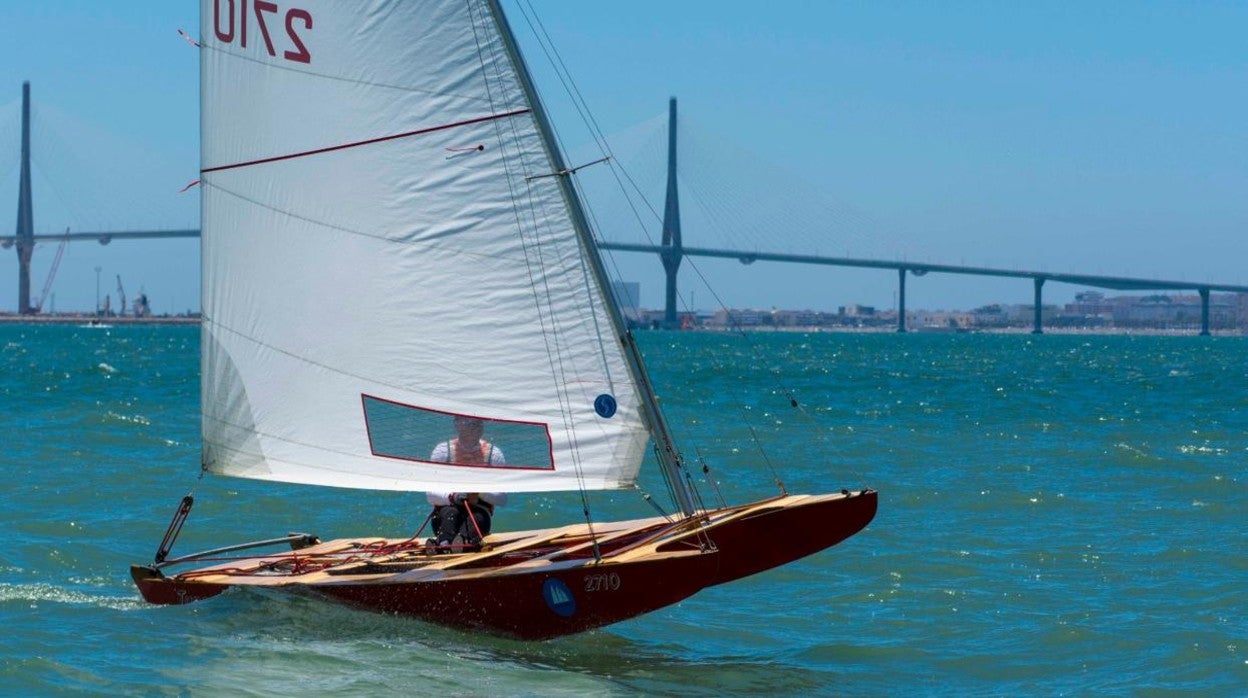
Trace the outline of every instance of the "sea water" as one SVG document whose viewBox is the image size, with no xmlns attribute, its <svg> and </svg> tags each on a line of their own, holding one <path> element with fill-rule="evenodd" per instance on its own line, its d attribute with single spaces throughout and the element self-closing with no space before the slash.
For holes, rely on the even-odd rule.
<svg viewBox="0 0 1248 698">
<path fill-rule="evenodd" d="M 174 554 L 301 530 L 323 536 L 411 536 L 427 512 L 420 495 L 301 487 L 198 475 L 198 327 L 0 325 L 0 628 L 0 691 L 7 694 L 358 695 L 435 693 L 528 695 L 747 694 L 886 695 L 1248 693 L 1248 341 L 1242 338 L 1016 335 L 641 333 L 640 339 L 667 415 L 708 501 L 746 502 L 778 492 L 826 492 L 870 486 L 880 491 L 880 512 L 867 529 L 830 550 L 751 578 L 708 589 L 677 605 L 612 627 L 547 642 L 501 640 L 295 597 L 238 592 L 179 608 L 142 603 L 129 578 L 128 565 L 149 562 L 181 496 L 194 489 L 197 501 Z M 514 530 L 581 521 L 580 495 L 520 495 L 496 517 L 496 528 Z M 590 514 L 599 520 L 653 514 L 637 492 L 589 494 Z M 666 505 L 662 482 L 648 469 L 640 484 Z"/>
</svg>

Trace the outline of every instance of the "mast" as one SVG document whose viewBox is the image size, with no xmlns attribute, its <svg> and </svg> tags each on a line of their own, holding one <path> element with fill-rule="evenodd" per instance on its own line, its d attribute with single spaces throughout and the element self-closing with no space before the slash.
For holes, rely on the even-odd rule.
<svg viewBox="0 0 1248 698">
<path fill-rule="evenodd" d="M 620 313 L 614 290 L 610 283 L 576 191 L 523 58 L 520 53 L 499 0 L 487 0 L 506 50 L 518 77 L 538 127 L 544 147 L 555 170 L 560 188 L 570 213 L 573 225 L 584 249 L 594 278 L 608 298 L 608 310 L 613 326 L 624 347 L 632 377 L 641 388 L 643 413 L 649 423 L 658 447 L 657 452 L 664 475 L 672 488 L 678 505 L 686 516 L 692 515 L 696 509 L 692 497 L 681 476 L 680 456 L 672 439 L 633 336 Z"/>
</svg>

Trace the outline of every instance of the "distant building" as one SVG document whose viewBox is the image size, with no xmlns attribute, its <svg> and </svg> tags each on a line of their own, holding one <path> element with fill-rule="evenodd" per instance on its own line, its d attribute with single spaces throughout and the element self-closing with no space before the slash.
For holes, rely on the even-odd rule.
<svg viewBox="0 0 1248 698">
<path fill-rule="evenodd" d="M 1106 327 L 1149 329 L 1179 329 L 1200 327 L 1202 306 L 1200 295 L 1180 295 L 1152 294 L 1140 296 L 1130 295 L 1107 297 L 1096 291 L 1085 291 L 1076 295 L 1075 302 L 1067 305 L 1055 321 L 1055 326 Z M 1209 324 L 1211 329 L 1227 329 L 1248 326 L 1248 303 L 1243 294 L 1211 294 L 1209 301 Z"/>
<path fill-rule="evenodd" d="M 852 304 L 839 307 L 839 314 L 852 318 L 863 317 L 870 317 L 876 315 L 876 309 L 872 306 L 868 306 L 856 304 Z"/>
<path fill-rule="evenodd" d="M 1107 296 L 1099 291 L 1086 290 L 1076 294 L 1073 302 L 1064 306 L 1044 305 L 1040 308 L 1043 328 L 1083 330 L 1112 329 L 1170 330 L 1192 330 L 1200 327 L 1202 308 L 1200 295 L 1171 295 L 1163 294 Z M 875 307 L 857 304 L 838 307 L 838 312 L 768 309 L 721 309 L 712 313 L 682 313 L 680 326 L 685 329 L 810 329 L 817 331 L 824 328 L 891 329 L 898 323 L 895 310 L 878 311 Z M 976 308 L 970 312 L 914 310 L 907 312 L 907 328 L 916 331 L 973 331 L 977 329 L 1030 329 L 1035 321 L 1035 310 L 1032 304 L 991 304 Z M 1209 326 L 1211 330 L 1239 329 L 1248 333 L 1248 294 L 1211 294 L 1209 298 Z M 631 326 L 663 328 L 663 311 L 635 308 L 624 310 Z M 638 296 L 637 284 L 629 284 L 633 288 L 616 287 L 622 303 L 635 303 Z"/>
<path fill-rule="evenodd" d="M 969 313 L 954 311 L 935 311 L 919 310 L 908 313 L 908 325 L 917 330 L 925 329 L 932 330 L 936 329 L 943 330 L 968 329 L 974 326 L 974 317 Z"/>
<path fill-rule="evenodd" d="M 971 318 L 975 326 L 984 328 L 1005 327 L 1010 324 L 1010 319 L 1006 312 L 1006 310 L 1001 304 L 989 304 L 991 305 L 982 306 L 971 311 Z"/>
<path fill-rule="evenodd" d="M 827 313 L 807 310 L 799 311 L 773 311 L 772 320 L 777 326 L 792 327 L 812 327 L 830 324 L 832 316 Z"/>
<path fill-rule="evenodd" d="M 136 317 L 147 317 L 151 315 L 150 305 L 146 293 L 141 290 L 139 295 L 134 302 L 134 313 Z"/>
<path fill-rule="evenodd" d="M 765 311 L 750 309 L 719 309 L 711 318 L 711 324 L 726 327 L 753 327 L 765 324 L 765 320 L 770 321 L 770 311 Z"/>
<path fill-rule="evenodd" d="M 1111 301 L 1107 301 L 1102 293 L 1095 291 L 1085 291 L 1076 294 L 1075 301 L 1065 307 L 1066 314 L 1073 315 L 1102 317 L 1107 316 L 1112 316 L 1115 304 Z"/>
</svg>

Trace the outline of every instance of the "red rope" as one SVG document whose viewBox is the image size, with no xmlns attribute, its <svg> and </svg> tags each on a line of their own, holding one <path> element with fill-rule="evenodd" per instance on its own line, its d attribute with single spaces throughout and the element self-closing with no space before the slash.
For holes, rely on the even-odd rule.
<svg viewBox="0 0 1248 698">
<path fill-rule="evenodd" d="M 482 540 L 484 537 L 478 525 L 471 507 L 471 506 L 466 499 L 463 503 L 469 520 L 476 531 L 478 540 Z"/>
<path fill-rule="evenodd" d="M 490 121 L 528 113 L 530 109 L 520 109 L 513 111 L 476 118 L 449 124 L 436 126 L 344 144 L 289 154 L 259 159 L 238 163 L 201 169 L 202 174 L 292 159 L 341 150 L 445 130 L 467 125 Z"/>
<path fill-rule="evenodd" d="M 361 545 L 354 553 L 346 557 L 338 558 L 327 555 L 323 557 L 307 556 L 300 557 L 299 553 L 295 551 L 265 557 L 277 557 L 268 563 L 254 568 L 235 567 L 218 569 L 192 570 L 176 575 L 177 579 L 192 579 L 197 577 L 218 575 L 227 576 L 246 576 L 255 574 L 257 570 L 274 570 L 280 566 L 290 564 L 289 575 L 293 576 L 334 567 L 423 547 L 423 543 L 417 541 L 432 519 L 435 509 L 427 516 L 418 530 L 408 539 L 393 543 L 384 539 Z M 199 562 L 227 561 L 232 560 L 237 561 L 255 559 L 239 556 L 198 558 Z"/>
</svg>

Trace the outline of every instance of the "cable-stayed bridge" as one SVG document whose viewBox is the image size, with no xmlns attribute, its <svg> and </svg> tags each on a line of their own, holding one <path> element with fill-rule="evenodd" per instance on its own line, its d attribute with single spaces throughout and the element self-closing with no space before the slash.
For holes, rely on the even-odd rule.
<svg viewBox="0 0 1248 698">
<path fill-rule="evenodd" d="M 654 221 L 638 220 L 642 230 L 661 224 L 660 238 L 637 243 L 606 239 L 599 225 L 601 250 L 657 254 L 665 271 L 665 316 L 668 326 L 678 326 L 678 274 L 685 257 L 725 258 L 747 264 L 759 261 L 808 265 L 890 270 L 897 274 L 898 331 L 906 331 L 906 277 L 934 273 L 1032 280 L 1034 295 L 1034 332 L 1041 332 L 1041 311 L 1044 286 L 1048 281 L 1114 290 L 1196 291 L 1202 300 L 1201 334 L 1209 334 L 1209 294 L 1213 292 L 1248 293 L 1248 286 L 1208 282 L 1074 273 L 852 256 L 839 256 L 758 250 L 739 234 L 726 236 L 737 241 L 738 248 L 685 246 L 682 234 L 681 189 L 678 183 L 680 142 L 675 98 L 670 102 L 667 123 L 665 204 L 661 216 L 645 201 L 630 206 L 650 209 Z M 13 236 L 0 236 L 0 246 L 16 248 L 19 265 L 18 312 L 25 315 L 36 314 L 43 299 L 35 302 L 31 296 L 30 264 L 36 243 L 43 242 L 95 241 L 104 245 L 114 240 L 127 240 L 199 237 L 199 229 L 190 227 L 163 229 L 113 229 L 34 234 L 31 186 L 30 99 L 29 84 L 23 86 L 17 227 Z M 714 194 L 714 181 L 691 189 L 693 197 L 703 211 L 719 208 L 719 221 L 709 221 L 719 230 L 758 228 L 760 217 L 748 196 Z M 780 225 L 795 228 L 832 225 L 842 234 L 863 228 L 863 220 L 842 210 L 813 223 L 809 221 L 781 221 Z M 801 207 L 781 201 L 780 207 L 791 213 Z M 703 172 L 705 180 L 713 180 L 715 172 Z M 774 197 L 795 196 L 792 192 L 784 192 Z"/>
<path fill-rule="evenodd" d="M 161 314 L 189 313 L 198 302 L 198 194 L 176 195 L 178 187 L 194 176 L 194 144 L 155 147 L 100 128 L 98 114 L 84 119 L 33 99 L 31 84 L 22 84 L 19 99 L 0 103 L 0 193 L 5 201 L 17 201 L 16 228 L 0 229 L 0 249 L 14 249 L 19 264 L 0 269 L 3 294 L 0 309 L 25 315 L 56 313 L 59 289 L 61 309 L 91 309 L 90 278 L 95 278 L 97 312 L 101 309 L 101 282 L 107 301 L 115 274 L 120 297 L 123 275 L 132 301 L 144 295 L 144 286 L 151 285 Z M 140 245 L 110 245 L 113 241 L 146 240 Z M 91 241 L 99 245 L 67 244 Z M 9 269 L 17 271 L 16 285 Z"/>
</svg>

